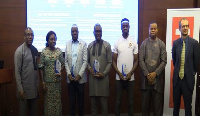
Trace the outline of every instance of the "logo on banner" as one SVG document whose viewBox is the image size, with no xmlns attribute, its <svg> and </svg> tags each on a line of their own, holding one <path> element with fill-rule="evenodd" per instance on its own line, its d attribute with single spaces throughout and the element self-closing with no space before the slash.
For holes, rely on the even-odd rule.
<svg viewBox="0 0 200 116">
<path fill-rule="evenodd" d="M 189 26 L 188 35 L 193 38 L 194 24 L 194 17 L 173 17 L 172 20 L 172 44 L 171 44 L 173 47 L 173 41 L 181 37 L 181 32 L 179 30 L 179 22 L 182 18 L 186 18 L 188 20 L 189 24 Z M 170 94 L 169 107 L 172 108 L 173 108 L 174 104 L 173 103 L 173 82 L 172 84 L 173 76 L 173 71 L 174 69 L 173 62 L 171 59 L 171 69 L 170 73 L 171 71 L 170 78 Z M 180 108 L 183 109 L 184 109 L 184 104 L 183 97 L 181 97 L 181 101 Z"/>
</svg>

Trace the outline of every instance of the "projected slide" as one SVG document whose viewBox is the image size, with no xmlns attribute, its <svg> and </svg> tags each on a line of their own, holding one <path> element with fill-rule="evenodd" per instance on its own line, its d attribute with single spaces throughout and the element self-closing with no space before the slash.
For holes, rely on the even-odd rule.
<svg viewBox="0 0 200 116">
<path fill-rule="evenodd" d="M 57 39 L 56 46 L 57 47 L 61 48 L 64 53 L 66 42 L 71 40 L 71 27 L 73 24 L 77 24 L 79 28 L 79 38 L 87 42 L 87 45 L 95 39 L 93 34 L 94 26 L 97 23 L 101 24 L 102 28 L 102 38 L 110 43 L 112 47 L 116 41 L 122 34 L 121 29 L 121 18 L 128 18 L 130 21 L 130 34 L 135 40 L 137 43 L 138 35 L 138 0 L 27 0 L 27 26 L 32 28 L 34 32 L 34 40 L 33 44 L 39 49 L 40 53 L 45 46 L 46 40 L 46 34 L 51 30 L 55 31 L 57 35 Z"/>
</svg>

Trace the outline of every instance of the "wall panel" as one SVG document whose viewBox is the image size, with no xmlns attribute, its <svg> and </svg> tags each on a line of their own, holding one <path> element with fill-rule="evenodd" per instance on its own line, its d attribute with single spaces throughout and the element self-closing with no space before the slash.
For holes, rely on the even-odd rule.
<svg viewBox="0 0 200 116">
<path fill-rule="evenodd" d="M 14 52 L 19 45 L 23 42 L 23 32 L 26 26 L 26 0 L 1 0 L 0 9 L 0 38 L 1 42 L 0 43 L 0 59 L 5 59 L 5 68 L 14 68 Z M 194 8 L 194 0 L 139 0 L 139 38 L 138 42 L 139 46 L 143 40 L 148 36 L 148 29 L 149 23 L 153 20 L 158 21 L 159 28 L 159 32 L 158 36 L 165 42 L 166 40 L 166 17 L 167 19 L 166 13 L 168 8 Z M 0 86 L 0 111 L 1 111 L 0 115 L 5 116 L 12 116 L 18 114 L 18 102 L 16 98 L 16 85 L 14 79 L 13 82 L 9 84 L 5 85 L 5 84 Z M 140 69 L 139 66 L 135 73 L 136 81 L 135 79 L 134 98 L 134 112 L 141 112 L 140 85 Z M 115 73 L 113 69 L 111 69 L 110 74 L 110 96 L 108 99 L 108 103 L 109 113 L 115 113 Z M 63 74 L 62 87 L 62 95 L 63 111 L 63 115 L 69 114 L 69 100 L 66 79 L 66 74 Z M 88 93 L 88 83 L 86 83 L 85 88 L 85 109 L 84 114 L 90 114 L 90 99 Z M 41 115 L 43 114 L 43 95 L 42 90 L 40 85 L 39 93 L 41 98 L 38 101 L 38 114 Z M 122 106 L 122 112 L 125 113 L 127 112 L 126 93 L 123 97 Z M 199 4 L 196 6 L 200 7 L 200 2 L 196 2 Z"/>
</svg>

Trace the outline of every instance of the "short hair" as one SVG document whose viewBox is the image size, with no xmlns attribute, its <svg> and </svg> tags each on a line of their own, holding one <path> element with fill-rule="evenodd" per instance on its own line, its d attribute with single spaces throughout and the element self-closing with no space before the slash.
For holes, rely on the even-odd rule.
<svg viewBox="0 0 200 116">
<path fill-rule="evenodd" d="M 72 28 L 77 28 L 77 32 L 78 30 L 78 26 L 75 24 L 73 24 L 71 28 L 71 34 L 72 32 Z"/>
<path fill-rule="evenodd" d="M 158 28 L 158 23 L 155 21 L 151 21 L 149 24 L 149 28 L 151 24 L 156 24 Z"/>
<path fill-rule="evenodd" d="M 27 27 L 24 31 L 24 35 L 26 35 L 26 31 L 30 29 L 30 30 L 34 31 L 29 27 Z"/>
<path fill-rule="evenodd" d="M 98 23 L 97 22 L 94 26 L 94 31 L 95 29 L 95 27 L 100 26 L 102 28 L 100 24 Z"/>
<path fill-rule="evenodd" d="M 49 31 L 46 36 L 46 47 L 49 47 L 48 41 L 50 36 L 53 34 L 54 34 L 57 40 L 56 33 L 53 31 Z"/>
<path fill-rule="evenodd" d="M 121 21 L 121 24 L 125 22 L 128 22 L 129 24 L 129 19 L 125 18 L 124 17 Z"/>
<path fill-rule="evenodd" d="M 73 27 L 77 27 L 78 28 L 77 24 L 73 24 L 72 27 L 73 29 Z"/>
<path fill-rule="evenodd" d="M 187 20 L 189 22 L 186 18 L 182 18 L 179 22 L 179 29 L 180 29 L 182 25 L 181 26 L 181 22 L 184 20 Z"/>
</svg>

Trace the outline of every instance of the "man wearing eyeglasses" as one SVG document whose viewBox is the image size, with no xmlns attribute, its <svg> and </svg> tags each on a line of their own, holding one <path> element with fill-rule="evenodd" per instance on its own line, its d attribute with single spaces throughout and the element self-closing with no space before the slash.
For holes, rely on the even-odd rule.
<svg viewBox="0 0 200 116">
<path fill-rule="evenodd" d="M 108 108 L 107 99 L 110 93 L 109 90 L 109 74 L 108 76 L 111 67 L 112 59 L 112 53 L 110 43 L 102 39 L 102 29 L 101 25 L 97 23 L 98 24 L 95 24 L 93 33 L 95 37 L 95 40 L 88 45 L 88 61 L 89 79 L 89 95 L 91 99 L 91 115 L 93 116 L 97 116 L 98 112 L 98 100 L 100 101 L 101 105 L 101 110 L 102 116 L 107 116 L 108 114 Z"/>
<path fill-rule="evenodd" d="M 182 18 L 179 22 L 179 29 L 181 33 L 181 37 L 173 42 L 172 55 L 173 63 L 174 67 L 173 76 L 173 101 L 174 103 L 173 116 L 179 116 L 179 111 L 180 105 L 181 95 L 183 95 L 185 110 L 185 116 L 192 116 L 192 111 L 191 113 L 192 105 L 191 107 L 192 100 L 192 96 L 194 88 L 195 80 L 195 75 L 197 71 L 198 64 L 199 58 L 199 49 L 198 42 L 194 39 L 190 37 L 189 37 L 188 33 L 189 27 L 189 23 L 187 19 L 186 18 Z"/>
<path fill-rule="evenodd" d="M 18 47 L 15 52 L 14 58 L 15 66 L 15 71 L 17 90 L 17 96 L 19 100 L 19 116 L 27 116 L 26 112 L 28 107 L 30 115 L 31 116 L 36 116 L 37 114 L 36 110 L 37 108 L 38 88 L 39 83 L 38 85 L 39 79 L 37 69 L 37 60 L 38 50 L 32 45 L 34 37 L 34 35 L 33 30 L 29 27 L 25 29 L 24 34 L 24 40 L 25 42 Z"/>
</svg>

